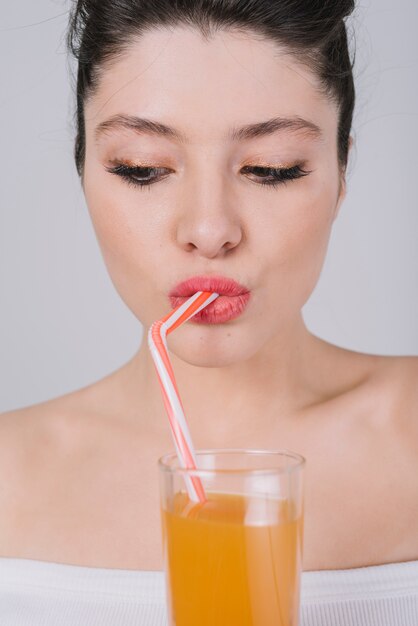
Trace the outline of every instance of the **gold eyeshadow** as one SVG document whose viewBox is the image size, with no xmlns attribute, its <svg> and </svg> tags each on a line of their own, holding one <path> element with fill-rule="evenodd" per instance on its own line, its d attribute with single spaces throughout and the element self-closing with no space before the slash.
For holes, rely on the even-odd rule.
<svg viewBox="0 0 418 626">
<path fill-rule="evenodd" d="M 283 163 L 259 162 L 254 162 L 253 161 L 244 164 L 243 167 L 257 167 L 271 169 L 289 169 L 300 163 L 298 161 L 292 162 Z M 109 164 L 113 165 L 122 164 L 128 167 L 136 168 L 145 167 L 166 167 L 161 165 L 155 165 L 155 160 L 147 162 L 145 161 L 133 161 L 129 159 L 112 159 Z"/>
<path fill-rule="evenodd" d="M 122 164 L 128 167 L 133 167 L 131 168 L 140 167 L 156 167 L 155 163 L 155 159 L 153 162 L 141 162 L 133 161 L 129 159 L 112 159 L 108 162 L 112 165 L 118 165 Z"/>
<path fill-rule="evenodd" d="M 294 162 L 286 163 L 275 163 L 267 162 L 269 163 L 251 162 L 249 163 L 244 165 L 244 167 L 249 167 L 247 166 L 264 168 L 281 169 L 289 169 L 300 163 L 297 161 Z"/>
</svg>

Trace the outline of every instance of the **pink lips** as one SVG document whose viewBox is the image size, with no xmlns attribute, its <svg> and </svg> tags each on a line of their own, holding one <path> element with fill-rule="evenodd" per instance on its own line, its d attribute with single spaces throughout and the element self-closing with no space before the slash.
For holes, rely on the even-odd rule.
<svg viewBox="0 0 418 626">
<path fill-rule="evenodd" d="M 244 286 L 231 279 L 221 276 L 196 276 L 180 283 L 170 291 L 169 296 L 172 307 L 175 308 L 181 304 L 189 297 L 198 291 L 202 291 L 215 292 L 220 294 L 218 298 L 193 317 L 189 322 L 212 324 L 226 322 L 239 316 L 244 310 L 247 305 L 250 298 L 250 291 Z"/>
</svg>

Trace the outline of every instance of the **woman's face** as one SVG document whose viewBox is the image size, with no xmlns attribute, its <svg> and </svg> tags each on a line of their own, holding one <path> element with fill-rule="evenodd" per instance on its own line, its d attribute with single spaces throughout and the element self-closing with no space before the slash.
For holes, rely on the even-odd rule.
<svg viewBox="0 0 418 626">
<path fill-rule="evenodd" d="M 183 360 L 195 365 L 217 367 L 248 359 L 278 335 L 288 335 L 320 276 L 332 224 L 344 193 L 344 182 L 337 161 L 337 106 L 320 92 L 315 75 L 271 42 L 258 40 L 249 34 L 220 33 L 206 43 L 196 30 L 179 28 L 149 32 L 131 46 L 128 53 L 103 72 L 97 91 L 85 105 L 86 149 L 84 184 L 86 199 L 108 271 L 122 299 L 146 328 L 170 311 L 169 291 L 179 282 L 196 275 L 222 275 L 236 280 L 251 291 L 249 304 L 240 316 L 223 324 L 185 324 L 169 337 L 170 349 Z M 181 138 L 109 123 L 114 116 L 145 118 L 172 127 Z M 260 132 L 238 133 L 238 129 L 276 118 L 285 120 Z M 157 169 L 129 171 L 131 182 L 121 176 L 121 165 Z M 269 185 L 276 180 L 268 168 L 278 169 L 278 185 Z M 135 181 L 154 181 L 148 186 L 135 185 Z"/>
</svg>

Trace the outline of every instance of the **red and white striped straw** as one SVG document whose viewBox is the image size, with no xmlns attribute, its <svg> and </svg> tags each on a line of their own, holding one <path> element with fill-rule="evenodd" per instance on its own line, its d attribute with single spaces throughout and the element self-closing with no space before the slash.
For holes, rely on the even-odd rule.
<svg viewBox="0 0 418 626">
<path fill-rule="evenodd" d="M 170 333 L 207 306 L 218 297 L 219 293 L 198 291 L 182 304 L 177 307 L 160 320 L 153 323 L 148 332 L 148 344 L 157 372 L 162 391 L 164 403 L 166 408 L 177 454 L 181 467 L 188 469 L 197 469 L 194 449 L 174 375 L 168 353 L 166 335 Z M 186 476 L 186 485 L 190 499 L 196 502 L 206 502 L 206 497 L 202 484 L 198 476 Z"/>
</svg>

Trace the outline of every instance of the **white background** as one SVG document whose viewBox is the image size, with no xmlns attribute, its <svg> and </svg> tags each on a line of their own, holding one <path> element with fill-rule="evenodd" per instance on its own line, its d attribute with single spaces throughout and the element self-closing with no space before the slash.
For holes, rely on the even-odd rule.
<svg viewBox="0 0 418 626">
<path fill-rule="evenodd" d="M 1 133 L 0 242 L 0 410 L 16 408 L 57 396 L 92 382 L 120 366 L 138 349 L 143 329 L 118 297 L 106 272 L 91 225 L 73 161 L 73 91 L 64 41 L 69 4 L 67 0 L 21 0 L 3 5 L 0 17 L 0 129 Z M 397 355 L 418 354 L 418 84 L 417 0 L 363 0 L 348 25 L 355 29 L 357 102 L 354 123 L 356 146 L 349 170 L 347 198 L 336 221 L 325 265 L 317 288 L 303 311 L 309 330 L 332 343 L 362 352 Z"/>
</svg>

